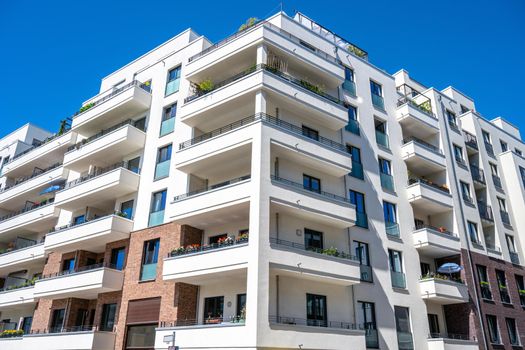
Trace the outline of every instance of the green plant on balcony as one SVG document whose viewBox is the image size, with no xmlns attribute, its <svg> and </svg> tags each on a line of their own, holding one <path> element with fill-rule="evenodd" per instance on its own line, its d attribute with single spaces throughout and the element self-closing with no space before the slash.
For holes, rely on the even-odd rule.
<svg viewBox="0 0 525 350">
<path fill-rule="evenodd" d="M 481 288 L 482 287 L 489 287 L 489 282 L 485 281 L 480 281 Z"/>
<path fill-rule="evenodd" d="M 94 103 L 89 103 L 83 106 L 79 109 L 79 113 L 82 113 L 86 111 L 94 106 Z"/>
<path fill-rule="evenodd" d="M 417 107 L 424 111 L 428 113 L 432 113 L 431 102 L 427 100 L 428 101 L 426 101 L 422 103 L 417 105 Z"/>
<path fill-rule="evenodd" d="M 247 19 L 245 23 L 244 23 L 239 27 L 238 32 L 240 32 L 249 28 L 253 26 L 259 21 L 258 18 L 254 17 L 251 17 Z"/>
<path fill-rule="evenodd" d="M 247 233 L 241 233 L 240 235 L 239 233 L 238 240 L 241 241 L 248 240 L 249 236 L 249 234 Z"/>
<path fill-rule="evenodd" d="M 518 291 L 520 295 L 525 296 L 525 289 L 519 289 Z"/>
<path fill-rule="evenodd" d="M 347 50 L 352 53 L 361 58 L 363 58 L 367 56 L 366 52 L 354 45 L 351 44 L 347 46 Z"/>
<path fill-rule="evenodd" d="M 195 86 L 197 94 L 202 95 L 207 93 L 213 90 L 214 89 L 214 85 L 213 81 L 209 78 L 206 79 L 196 84 Z"/>
<path fill-rule="evenodd" d="M 420 279 L 421 280 L 435 279 L 439 280 L 450 281 L 459 283 L 463 283 L 464 282 L 460 279 L 462 278 L 453 277 L 448 275 L 430 272 L 421 276 Z"/>
<path fill-rule="evenodd" d="M 507 286 L 503 284 L 499 284 L 499 289 L 502 290 L 506 290 L 507 288 Z"/>
<path fill-rule="evenodd" d="M 24 332 L 23 330 L 5 330 L 1 332 L 0 333 L 0 338 L 21 337 L 19 336 L 21 336 L 25 333 Z"/>
<path fill-rule="evenodd" d="M 116 211 L 115 214 L 116 215 L 120 217 L 126 218 L 127 217 L 127 213 L 120 211 Z"/>
<path fill-rule="evenodd" d="M 304 80 L 300 80 L 300 85 L 305 88 L 317 94 L 323 95 L 325 92 L 324 93 L 324 88 L 317 85 L 315 85 Z"/>
</svg>

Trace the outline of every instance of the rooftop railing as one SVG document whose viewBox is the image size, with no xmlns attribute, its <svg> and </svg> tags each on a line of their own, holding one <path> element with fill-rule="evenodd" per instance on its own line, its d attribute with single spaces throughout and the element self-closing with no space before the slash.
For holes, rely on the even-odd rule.
<svg viewBox="0 0 525 350">
<path fill-rule="evenodd" d="M 65 132 L 63 133 L 57 133 L 47 138 L 42 141 L 38 141 L 37 144 L 36 144 L 29 148 L 13 156 L 7 164 L 8 164 L 19 158 L 24 155 L 42 146 L 47 144 L 57 138 L 67 133 Z"/>
<path fill-rule="evenodd" d="M 179 201 L 195 195 L 207 192 L 211 190 L 222 188 L 231 185 L 235 184 L 248 180 L 250 180 L 251 176 L 252 175 L 246 175 L 240 177 L 225 181 L 196 190 L 188 192 L 184 194 L 178 195 L 174 197 L 174 201 Z"/>
</svg>

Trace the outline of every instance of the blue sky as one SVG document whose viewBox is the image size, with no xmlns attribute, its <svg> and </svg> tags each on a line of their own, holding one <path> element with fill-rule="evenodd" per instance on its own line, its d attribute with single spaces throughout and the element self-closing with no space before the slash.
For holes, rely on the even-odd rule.
<svg viewBox="0 0 525 350">
<path fill-rule="evenodd" d="M 86 1 L 18 1 L 0 0 L 0 63 L 4 83 L 0 84 L 0 135 L 4 135 L 29 121 L 55 131 L 60 120 L 74 113 L 84 100 L 96 94 L 102 77 L 189 27 L 215 41 L 235 31 L 245 19 L 252 16 L 263 18 L 278 11 L 279 1 L 215 1 L 211 2 L 175 1 L 96 0 Z M 335 1 L 291 1 L 284 1 L 283 8 L 291 16 L 298 10 L 368 51 L 371 62 L 392 74 L 403 67 L 422 83 L 439 89 L 453 85 L 476 100 L 478 109 L 487 119 L 502 115 L 525 131 L 525 109 L 522 105 L 525 76 L 525 0 L 488 1 L 484 0 L 400 1 L 387 0 Z"/>
</svg>

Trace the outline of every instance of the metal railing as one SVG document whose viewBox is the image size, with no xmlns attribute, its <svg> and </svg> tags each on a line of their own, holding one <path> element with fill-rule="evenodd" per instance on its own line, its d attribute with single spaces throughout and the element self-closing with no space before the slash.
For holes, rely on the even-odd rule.
<svg viewBox="0 0 525 350">
<path fill-rule="evenodd" d="M 491 206 L 487 205 L 485 202 L 479 201 L 478 202 L 478 208 L 480 215 L 481 218 L 489 221 L 493 222 L 494 220 L 493 214 Z"/>
<path fill-rule="evenodd" d="M 103 263 L 100 263 L 84 266 L 75 267 L 74 269 L 70 270 L 65 270 L 45 275 L 42 275 L 39 280 L 43 280 L 55 277 L 63 276 L 72 275 L 83 272 L 95 270 L 105 268 L 113 269 L 114 270 L 118 270 L 117 266 L 115 264 L 107 263 L 101 262 Z"/>
<path fill-rule="evenodd" d="M 28 153 L 40 147 L 61 136 L 62 136 L 68 132 L 66 130 L 66 132 L 59 134 L 58 133 L 51 136 L 47 138 L 42 141 L 39 141 L 37 145 L 34 145 L 27 149 L 13 156 L 7 164 L 9 164 L 15 160 Z"/>
<path fill-rule="evenodd" d="M 355 261 L 359 261 L 358 257 L 352 255 L 343 251 L 339 251 L 338 249 L 332 247 L 323 249 L 321 248 L 307 247 L 303 244 L 280 239 L 273 237 L 269 237 L 270 244 L 278 245 L 279 246 L 286 247 L 298 250 L 306 251 L 316 253 L 320 255 L 323 255 L 346 259 Z"/>
<path fill-rule="evenodd" d="M 184 194 L 178 195 L 174 197 L 174 201 L 178 201 L 198 194 L 204 193 L 211 190 L 217 189 L 249 180 L 250 180 L 251 176 L 252 175 L 245 175 L 240 177 L 229 180 L 219 183 L 205 187 L 204 188 L 188 192 Z"/>
<path fill-rule="evenodd" d="M 54 202 L 54 198 L 51 198 L 44 200 L 39 203 L 32 203 L 31 205 L 27 205 L 22 209 L 0 217 L 0 222 L 10 219 L 17 216 L 25 213 L 48 205 L 53 203 Z"/>
<path fill-rule="evenodd" d="M 44 242 L 44 238 L 43 238 L 39 241 L 25 238 L 21 237 L 17 237 L 15 240 L 8 244 L 8 248 L 4 249 L 0 248 L 0 255 L 6 254 L 18 251 L 19 250 L 28 248 Z"/>
<path fill-rule="evenodd" d="M 124 161 L 119 162 L 107 167 L 101 168 L 95 168 L 94 172 L 80 177 L 80 178 L 70 181 L 65 184 L 63 189 L 66 190 L 74 187 L 87 181 L 115 170 L 120 168 L 128 169 L 128 162 Z"/>
<path fill-rule="evenodd" d="M 99 327 L 95 325 L 82 325 L 80 326 L 61 326 L 51 327 L 43 329 L 32 329 L 29 334 L 53 334 L 63 333 L 86 332 L 94 332 L 99 330 Z"/>
<path fill-rule="evenodd" d="M 110 89 L 108 94 L 95 100 L 93 100 L 85 104 L 83 107 L 89 106 L 89 107 L 79 110 L 71 117 L 74 118 L 103 103 L 111 99 L 117 95 L 123 92 L 128 90 L 133 87 L 140 87 L 145 91 L 149 93 L 152 91 L 148 88 L 141 82 L 137 80 L 133 80 L 133 81 L 120 87 Z M 104 92 L 94 97 L 95 98 L 106 92 Z"/>
<path fill-rule="evenodd" d="M 474 149 L 478 150 L 478 148 L 477 137 L 474 135 L 464 130 L 463 131 L 465 142 L 466 145 Z"/>
<path fill-rule="evenodd" d="M 116 130 L 128 125 L 134 126 L 134 121 L 130 119 L 126 120 L 113 126 L 103 130 L 90 137 L 83 140 L 75 144 L 70 146 L 67 148 L 67 152 L 73 151 L 73 150 L 82 148 L 84 146 L 106 135 L 111 133 Z"/>
<path fill-rule="evenodd" d="M 119 211 L 114 211 L 113 213 L 101 215 L 94 215 L 93 217 L 89 218 L 85 218 L 85 220 L 81 222 L 72 222 L 66 225 L 51 228 L 48 233 L 52 233 L 57 232 L 74 227 L 79 226 L 107 218 L 111 216 L 116 215 L 122 217 L 127 218 L 126 214 L 126 213 Z"/>
<path fill-rule="evenodd" d="M 483 170 L 478 167 L 474 165 L 471 165 L 470 167 L 472 175 L 474 181 L 484 184 L 486 183 L 484 172 Z"/>
<path fill-rule="evenodd" d="M 431 188 L 436 189 L 440 191 L 445 193 L 450 194 L 450 190 L 446 187 L 445 186 L 436 184 L 429 180 L 421 178 L 409 178 L 408 183 L 409 186 L 415 184 L 420 184 L 431 187 Z"/>
<path fill-rule="evenodd" d="M 288 186 L 303 190 L 326 198 L 351 204 L 349 199 L 344 197 L 320 190 L 318 191 L 304 186 L 303 184 L 295 182 L 294 181 L 279 177 L 280 176 L 271 175 L 271 180 L 277 182 L 284 184 Z"/>
<path fill-rule="evenodd" d="M 408 143 L 413 142 L 431 151 L 440 155 L 444 155 L 443 154 L 440 149 L 440 148 L 427 142 L 415 137 L 411 137 L 403 139 L 403 145 L 407 144 Z"/>
<path fill-rule="evenodd" d="M 20 277 L 8 276 L 3 284 L 7 286 L 0 289 L 0 293 L 3 292 L 8 292 L 10 291 L 29 287 L 34 286 L 35 282 L 37 279 L 36 277 L 31 279 L 24 278 Z M 13 280 L 18 281 L 20 281 L 16 283 L 9 283 L 13 281 Z"/>
<path fill-rule="evenodd" d="M 444 333 L 430 333 L 428 338 L 432 338 L 434 339 L 438 338 L 447 339 L 461 340 L 470 341 L 476 341 L 476 337 L 465 334 Z"/>
<path fill-rule="evenodd" d="M 269 315 L 269 322 L 272 324 L 298 325 L 304 326 L 319 327 L 354 330 L 364 330 L 363 326 L 354 323 L 348 322 L 334 321 L 324 320 L 306 319 L 294 317 L 284 316 L 275 316 Z"/>
<path fill-rule="evenodd" d="M 448 235 L 454 237 L 458 237 L 456 234 L 450 231 L 449 231 L 443 227 L 437 227 L 430 225 L 418 223 L 415 227 L 415 230 L 428 229 L 429 229 L 436 232 L 440 234 Z"/>
<path fill-rule="evenodd" d="M 431 272 L 427 273 L 427 274 L 420 276 L 420 281 L 430 280 L 431 279 L 439 281 L 446 281 L 458 283 L 460 284 L 464 284 L 460 277 L 457 277 L 450 275 Z"/>
<path fill-rule="evenodd" d="M 217 317 L 209 317 L 202 320 L 192 319 L 180 319 L 173 321 L 163 321 L 159 322 L 159 328 L 187 327 L 196 326 L 212 326 L 237 325 L 241 326 L 244 325 L 245 321 L 241 316 L 230 316 L 229 318 Z"/>
<path fill-rule="evenodd" d="M 184 247 L 179 248 L 172 251 L 168 253 L 168 257 L 173 257 L 190 255 L 220 249 L 234 246 L 245 245 L 249 242 L 249 237 L 242 238 L 238 238 L 228 237 L 222 242 L 215 243 L 207 245 L 191 245 Z"/>
<path fill-rule="evenodd" d="M 437 119 L 435 115 L 433 114 L 431 101 L 428 97 L 423 95 L 418 91 L 412 87 L 406 84 L 403 84 L 395 88 L 401 96 L 397 102 L 397 106 L 399 107 L 407 103 L 418 109 L 422 112 L 435 119 Z"/>
<path fill-rule="evenodd" d="M 0 194 L 15 187 L 34 178 L 42 175 L 63 165 L 60 161 L 44 169 L 36 168 L 33 170 L 33 174 L 24 177 L 18 178 L 15 181 L 12 185 L 5 186 L 4 188 L 0 190 Z"/>
<path fill-rule="evenodd" d="M 298 86 L 329 100 L 334 103 L 344 106 L 346 103 L 331 95 L 326 93 L 316 86 L 304 80 L 298 79 L 286 73 L 282 72 L 277 69 L 264 64 L 257 64 L 229 78 L 217 83 L 213 83 L 213 88 L 209 90 L 200 91 L 194 86 L 195 93 L 185 98 L 184 103 L 190 102 L 200 97 L 208 94 L 220 88 L 255 72 L 261 70 L 263 70 L 271 73 Z"/>
</svg>

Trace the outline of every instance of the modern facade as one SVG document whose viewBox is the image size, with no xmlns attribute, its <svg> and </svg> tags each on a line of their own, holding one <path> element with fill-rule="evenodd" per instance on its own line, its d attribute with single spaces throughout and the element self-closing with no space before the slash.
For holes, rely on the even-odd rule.
<svg viewBox="0 0 525 350">
<path fill-rule="evenodd" d="M 499 117 L 489 121 L 479 114 L 472 99 L 452 87 L 439 90 L 422 85 L 404 70 L 391 75 L 371 64 L 365 51 L 300 13 L 291 17 L 281 12 L 263 21 L 250 22 L 236 33 L 215 44 L 189 29 L 102 79 L 100 93 L 89 100 L 53 134 L 29 124 L 1 139 L 0 242 L 0 349 L 30 349 L 210 349 L 421 349 L 436 350 L 515 349 L 525 342 L 525 236 L 525 220 L 519 213 L 525 211 L 525 147 L 518 129 Z M 437 270 L 444 265 L 461 268 L 444 273 Z"/>
</svg>

